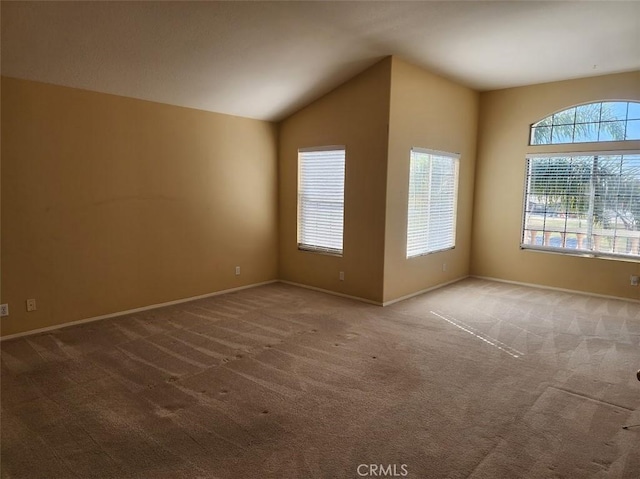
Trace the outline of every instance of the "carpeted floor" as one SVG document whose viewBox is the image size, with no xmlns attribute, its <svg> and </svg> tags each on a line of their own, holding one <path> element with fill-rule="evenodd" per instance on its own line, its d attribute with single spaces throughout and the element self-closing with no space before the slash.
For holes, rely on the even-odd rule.
<svg viewBox="0 0 640 479">
<path fill-rule="evenodd" d="M 156 310 L 82 325 L 1 343 L 1 478 L 331 478 L 394 477 L 423 478 L 640 478 L 640 428 L 622 430 L 623 424 L 640 423 L 640 384 L 634 375 L 640 367 L 640 304 L 471 279 L 383 308 L 279 283 Z"/>
</svg>

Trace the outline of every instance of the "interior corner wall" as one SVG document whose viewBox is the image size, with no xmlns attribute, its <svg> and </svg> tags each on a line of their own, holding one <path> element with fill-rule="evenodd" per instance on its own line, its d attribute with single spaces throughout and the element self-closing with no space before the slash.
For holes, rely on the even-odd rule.
<svg viewBox="0 0 640 479">
<path fill-rule="evenodd" d="M 387 151 L 391 58 L 386 58 L 367 70 L 301 110 L 281 123 L 279 141 L 279 190 L 280 234 L 279 271 L 280 279 L 378 302 L 382 302 Z M 344 252 L 341 257 L 297 250 L 297 153 L 300 148 L 326 145 L 346 145 Z M 339 271 L 345 272 L 344 282 L 339 280 Z"/>
<path fill-rule="evenodd" d="M 476 178 L 473 241 L 471 271 L 473 275 L 630 299 L 640 299 L 640 289 L 630 286 L 629 275 L 640 275 L 640 263 L 636 262 L 553 254 L 520 249 L 526 162 L 524 157 L 529 153 L 549 153 L 573 151 L 592 151 L 596 149 L 619 150 L 640 149 L 640 142 L 609 142 L 605 144 L 588 144 L 528 146 L 530 125 L 554 112 L 579 104 L 604 100 L 640 100 L 640 71 L 522 87 L 481 93 L 478 158 Z"/>
<path fill-rule="evenodd" d="M 476 92 L 394 57 L 392 62 L 391 83 L 389 149 L 388 161 L 385 248 L 384 301 L 388 302 L 469 275 L 477 126 L 479 96 Z M 460 160 L 456 231 L 456 245 L 454 249 L 413 258 L 406 259 L 407 224 L 410 152 L 413 146 L 460 154 Z"/>
<path fill-rule="evenodd" d="M 277 135 L 276 124 L 16 79 L 2 78 L 1 126 L 2 130 L 2 301 L 10 304 L 10 316 L 1 319 L 1 335 L 8 335 L 261 282 L 277 279 Z M 36 298 L 37 311 L 26 313 L 25 299 Z M 235 276 L 235 266 L 241 266 L 241 275 Z"/>
</svg>

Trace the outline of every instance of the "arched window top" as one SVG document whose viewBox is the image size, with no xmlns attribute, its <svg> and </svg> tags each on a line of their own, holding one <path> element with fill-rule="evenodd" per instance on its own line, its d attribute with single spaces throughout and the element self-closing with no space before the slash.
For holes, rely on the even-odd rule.
<svg viewBox="0 0 640 479">
<path fill-rule="evenodd" d="M 585 104 L 559 111 L 531 125 L 530 140 L 530 145 L 562 144 L 573 143 L 635 140 L 640 140 L 640 102 L 624 101 L 605 101 Z"/>
</svg>

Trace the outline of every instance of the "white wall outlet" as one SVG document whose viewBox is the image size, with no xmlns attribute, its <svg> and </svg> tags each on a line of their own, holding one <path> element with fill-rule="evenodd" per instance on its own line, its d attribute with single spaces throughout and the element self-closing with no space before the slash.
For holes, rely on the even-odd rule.
<svg viewBox="0 0 640 479">
<path fill-rule="evenodd" d="M 630 282 L 631 286 L 638 286 L 640 277 L 636 275 L 632 275 L 631 277 L 630 275 Z"/>
<path fill-rule="evenodd" d="M 37 309 L 36 306 L 36 299 L 27 299 L 26 302 L 26 308 L 27 312 L 35 311 Z"/>
<path fill-rule="evenodd" d="M 447 265 L 446 263 L 442 263 L 442 271 L 445 272 L 447 271 Z"/>
<path fill-rule="evenodd" d="M 8 304 L 1 304 L 0 307 L 0 317 L 10 316 L 9 315 L 9 308 Z"/>
<path fill-rule="evenodd" d="M 344 281 L 344 273 L 345 272 L 341 271 L 339 273 L 339 279 L 340 281 Z"/>
<path fill-rule="evenodd" d="M 235 269 L 235 275 L 240 275 L 240 266 L 236 266 Z"/>
</svg>

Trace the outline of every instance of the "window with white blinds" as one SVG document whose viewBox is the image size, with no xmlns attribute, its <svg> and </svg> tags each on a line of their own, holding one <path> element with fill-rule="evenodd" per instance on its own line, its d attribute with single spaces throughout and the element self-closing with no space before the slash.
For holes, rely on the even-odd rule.
<svg viewBox="0 0 640 479">
<path fill-rule="evenodd" d="M 521 248 L 525 248 L 604 257 L 625 257 L 637 260 L 640 256 L 640 152 L 621 153 L 607 152 L 528 155 Z"/>
<path fill-rule="evenodd" d="M 423 255 L 444 250 L 455 248 L 457 197 L 459 162 L 459 155 L 455 154 L 418 148 L 412 148 L 410 158 L 410 175 L 408 209 L 407 244 L 407 258 Z"/>
<path fill-rule="evenodd" d="M 343 251 L 344 197 L 345 163 L 345 146 L 332 146 L 302 149 L 298 153 L 298 249 L 338 255 L 342 255 Z"/>
</svg>

